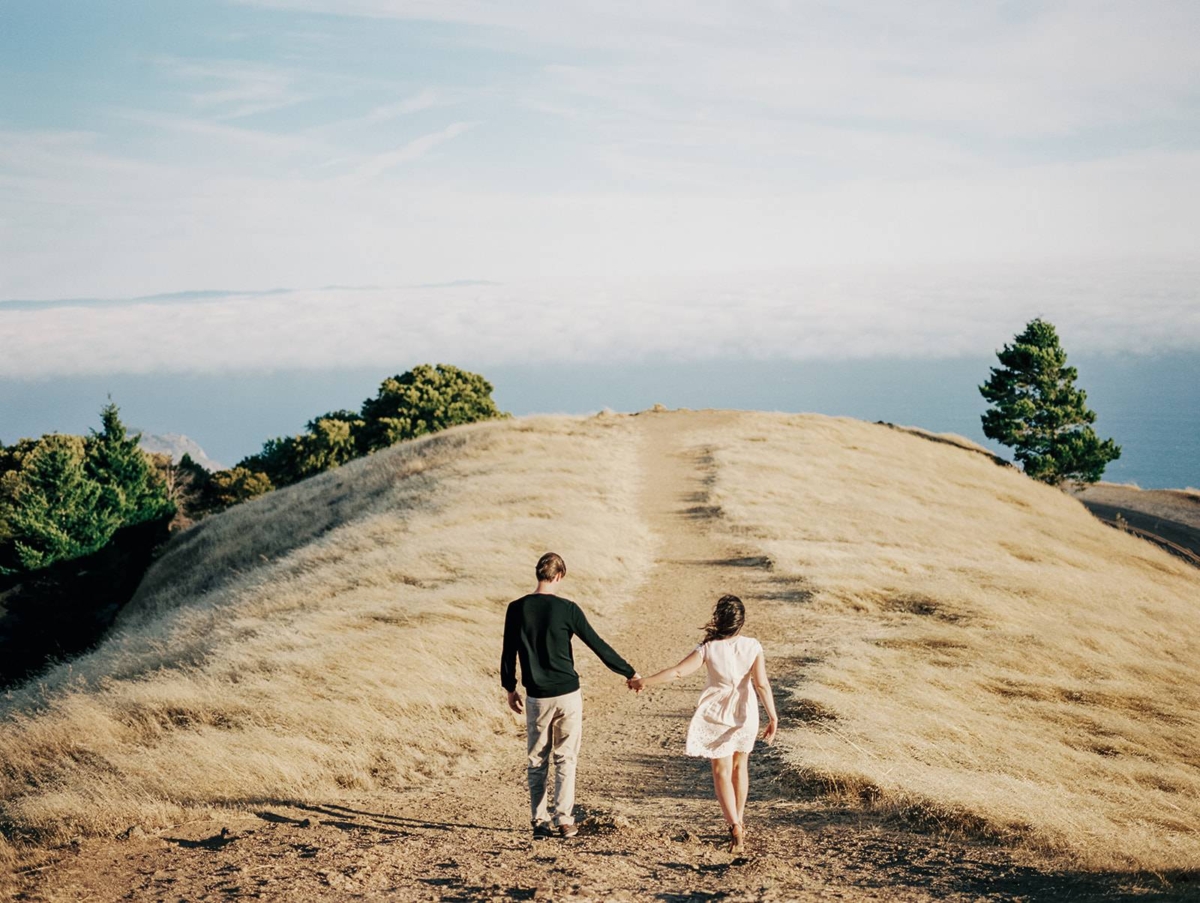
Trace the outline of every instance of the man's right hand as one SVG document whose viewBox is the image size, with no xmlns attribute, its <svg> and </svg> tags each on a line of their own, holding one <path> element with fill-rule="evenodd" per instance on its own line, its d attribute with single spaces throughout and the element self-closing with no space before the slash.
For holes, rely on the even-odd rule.
<svg viewBox="0 0 1200 903">
<path fill-rule="evenodd" d="M 511 710 L 518 714 L 523 714 L 524 710 L 523 701 L 518 691 L 514 690 L 507 693 L 508 700 L 508 704 Z"/>
</svg>

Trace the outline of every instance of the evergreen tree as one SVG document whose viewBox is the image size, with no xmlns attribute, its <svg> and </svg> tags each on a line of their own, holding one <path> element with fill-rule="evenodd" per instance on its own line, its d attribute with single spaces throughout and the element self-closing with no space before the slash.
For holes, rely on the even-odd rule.
<svg viewBox="0 0 1200 903">
<path fill-rule="evenodd" d="M 129 435 L 119 416 L 119 408 L 110 401 L 101 411 L 102 429 L 98 432 L 93 430 L 87 444 L 87 472 L 102 488 L 100 506 L 122 525 L 136 524 L 173 513 L 174 506 L 168 497 L 166 489 L 147 455 L 138 445 L 140 434 Z"/>
<path fill-rule="evenodd" d="M 372 451 L 387 447 L 400 441 L 416 438 L 451 426 L 507 416 L 497 408 L 491 396 L 494 387 L 482 376 L 448 365 L 420 365 L 403 374 L 392 377 L 383 382 L 376 397 L 365 401 L 362 407 L 362 419 L 366 422 L 361 432 L 363 451 Z"/>
<path fill-rule="evenodd" d="M 47 435 L 23 459 L 19 479 L 11 483 L 11 495 L 6 501 L 3 519 L 8 541 L 4 543 L 0 570 L 6 573 L 42 568 L 57 561 L 89 554 L 104 546 L 121 523 L 116 514 L 101 504 L 103 486 L 88 474 L 83 439 L 75 436 Z"/>
<path fill-rule="evenodd" d="M 10 520 L 17 495 L 22 485 L 22 468 L 26 460 L 39 446 L 42 440 L 25 438 L 20 440 L 12 446 L 0 448 L 0 573 L 20 566 L 12 544 L 14 536 Z"/>
<path fill-rule="evenodd" d="M 1065 481 L 1094 482 L 1100 479 L 1107 464 L 1120 456 L 1120 448 L 1110 439 L 1100 440 L 1090 425 L 1097 417 L 1086 405 L 1086 392 L 1073 386 L 1078 371 L 1066 365 L 1067 356 L 1052 324 L 1037 318 L 997 354 L 1001 367 L 992 368 L 989 380 L 978 389 L 991 406 L 982 417 L 984 435 L 1014 449 L 1014 456 L 1030 477 L 1055 485 Z"/>
</svg>

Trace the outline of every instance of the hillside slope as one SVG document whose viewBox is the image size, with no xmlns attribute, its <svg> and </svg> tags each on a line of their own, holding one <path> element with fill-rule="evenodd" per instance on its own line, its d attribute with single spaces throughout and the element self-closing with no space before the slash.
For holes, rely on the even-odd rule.
<svg viewBox="0 0 1200 903">
<path fill-rule="evenodd" d="M 78 889 L 99 869 L 146 868 L 200 844 L 181 836 L 180 824 L 225 805 L 265 820 L 278 844 L 294 844 L 306 811 L 325 813 L 334 834 L 353 821 L 408 845 L 402 862 L 363 841 L 336 854 L 372 857 L 381 890 L 425 880 L 438 863 L 459 862 L 455 888 L 479 874 L 542 868 L 515 838 L 479 860 L 482 832 L 522 832 L 520 729 L 503 709 L 495 674 L 502 604 L 528 587 L 531 562 L 547 547 L 567 556 L 571 594 L 592 611 L 597 627 L 643 671 L 669 664 L 688 649 L 717 594 L 737 591 L 749 604 L 748 631 L 764 640 L 785 723 L 778 751 L 756 755 L 755 816 L 772 859 L 741 872 L 699 870 L 694 886 L 750 889 L 772 881 L 786 899 L 823 869 L 841 868 L 841 882 L 943 882 L 896 899 L 951 898 L 1013 871 L 1014 865 L 950 840 L 881 839 L 871 821 L 849 830 L 834 815 L 846 806 L 974 836 L 989 835 L 1087 869 L 1173 873 L 1200 868 L 1200 762 L 1196 760 L 1200 587 L 1196 571 L 1146 543 L 1096 522 L 1077 501 L 960 447 L 877 425 L 816 416 L 685 412 L 624 417 L 519 420 L 466 427 L 384 452 L 228 512 L 179 537 L 152 572 L 115 634 L 98 650 L 2 703 L 0 814 L 11 833 L 47 839 L 173 824 L 172 848 L 90 846 L 58 885 Z M 595 826 L 623 824 L 596 860 L 577 856 L 563 867 L 579 881 L 638 898 L 668 886 L 663 856 L 701 867 L 709 855 L 678 827 L 716 819 L 705 777 L 680 755 L 681 732 L 700 681 L 635 700 L 581 653 L 590 711 L 583 792 Z M 209 865 L 184 868 L 195 891 L 217 887 Z M 238 867 L 252 870 L 275 860 L 265 852 Z M 328 869 L 303 873 L 328 890 Z"/>
<path fill-rule="evenodd" d="M 798 417 L 747 420 L 711 439 L 720 530 L 756 548 L 780 578 L 797 581 L 796 612 L 806 631 L 828 638 L 818 660 L 809 662 L 798 686 L 805 727 L 789 736 L 787 757 L 809 782 L 871 800 L 935 824 L 968 828 L 1008 839 L 1030 839 L 1097 864 L 1163 868 L 1200 865 L 1200 691 L 1200 572 L 1143 541 L 1099 523 L 1074 498 L 979 456 L 845 420 Z"/>
<path fill-rule="evenodd" d="M 430 775 L 468 768 L 509 721 L 495 702 L 495 634 L 506 602 L 525 588 L 532 563 L 547 548 L 560 549 L 582 573 L 576 584 L 606 606 L 594 613 L 602 626 L 619 608 L 649 564 L 650 546 L 635 512 L 637 436 L 627 421 L 512 421 L 458 430 L 398 446 L 208 519 L 172 542 L 101 647 L 4 699 L 0 737 L 0 816 L 15 830 L 53 839 L 179 820 L 190 808 L 408 786 Z"/>
</svg>

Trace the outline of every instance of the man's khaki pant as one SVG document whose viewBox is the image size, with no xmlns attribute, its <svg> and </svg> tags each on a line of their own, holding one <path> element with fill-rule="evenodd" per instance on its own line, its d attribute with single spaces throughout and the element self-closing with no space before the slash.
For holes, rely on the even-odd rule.
<svg viewBox="0 0 1200 903">
<path fill-rule="evenodd" d="M 578 690 L 570 694 L 546 698 L 526 697 L 526 714 L 528 750 L 528 783 L 530 792 L 532 820 L 536 823 L 552 821 L 547 798 L 549 763 L 553 761 L 555 769 L 552 804 L 554 825 L 573 824 L 573 814 L 576 765 L 580 748 L 582 728 L 582 694 Z"/>
</svg>

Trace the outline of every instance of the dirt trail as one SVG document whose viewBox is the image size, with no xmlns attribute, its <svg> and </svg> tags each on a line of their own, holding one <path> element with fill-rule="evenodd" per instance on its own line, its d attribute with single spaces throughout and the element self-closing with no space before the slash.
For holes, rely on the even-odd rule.
<svg viewBox="0 0 1200 903">
<path fill-rule="evenodd" d="M 71 900 L 392 899 L 459 900 L 781 900 L 1154 899 L 1152 888 L 1121 885 L 1119 878 L 1040 869 L 1004 849 L 915 833 L 782 787 L 777 762 L 762 746 L 753 756 L 747 856 L 736 860 L 724 851 L 726 836 L 712 793 L 707 762 L 682 756 L 683 738 L 703 676 L 638 698 L 583 650 L 579 654 L 585 697 L 585 731 L 578 797 L 582 829 L 578 839 L 534 842 L 529 835 L 521 741 L 495 758 L 501 765 L 434 784 L 430 790 L 315 806 L 267 800 L 241 817 L 186 825 L 121 841 L 86 841 L 24 877 L 23 900 Z M 709 535 L 717 513 L 707 497 L 711 463 L 703 446 L 705 429 L 718 427 L 735 414 L 692 415 L 689 420 L 645 414 L 644 514 L 659 540 L 655 569 L 626 610 L 623 627 L 607 638 L 644 674 L 675 662 L 693 646 L 712 601 L 722 592 L 738 592 L 751 609 L 746 632 L 762 639 L 770 657 L 771 636 L 804 630 L 797 589 L 779 581 L 752 548 L 729 548 Z M 785 728 L 795 718 L 786 688 L 804 666 L 802 660 L 770 662 Z M 811 637 L 813 656 L 819 656 L 820 637 Z"/>
</svg>

